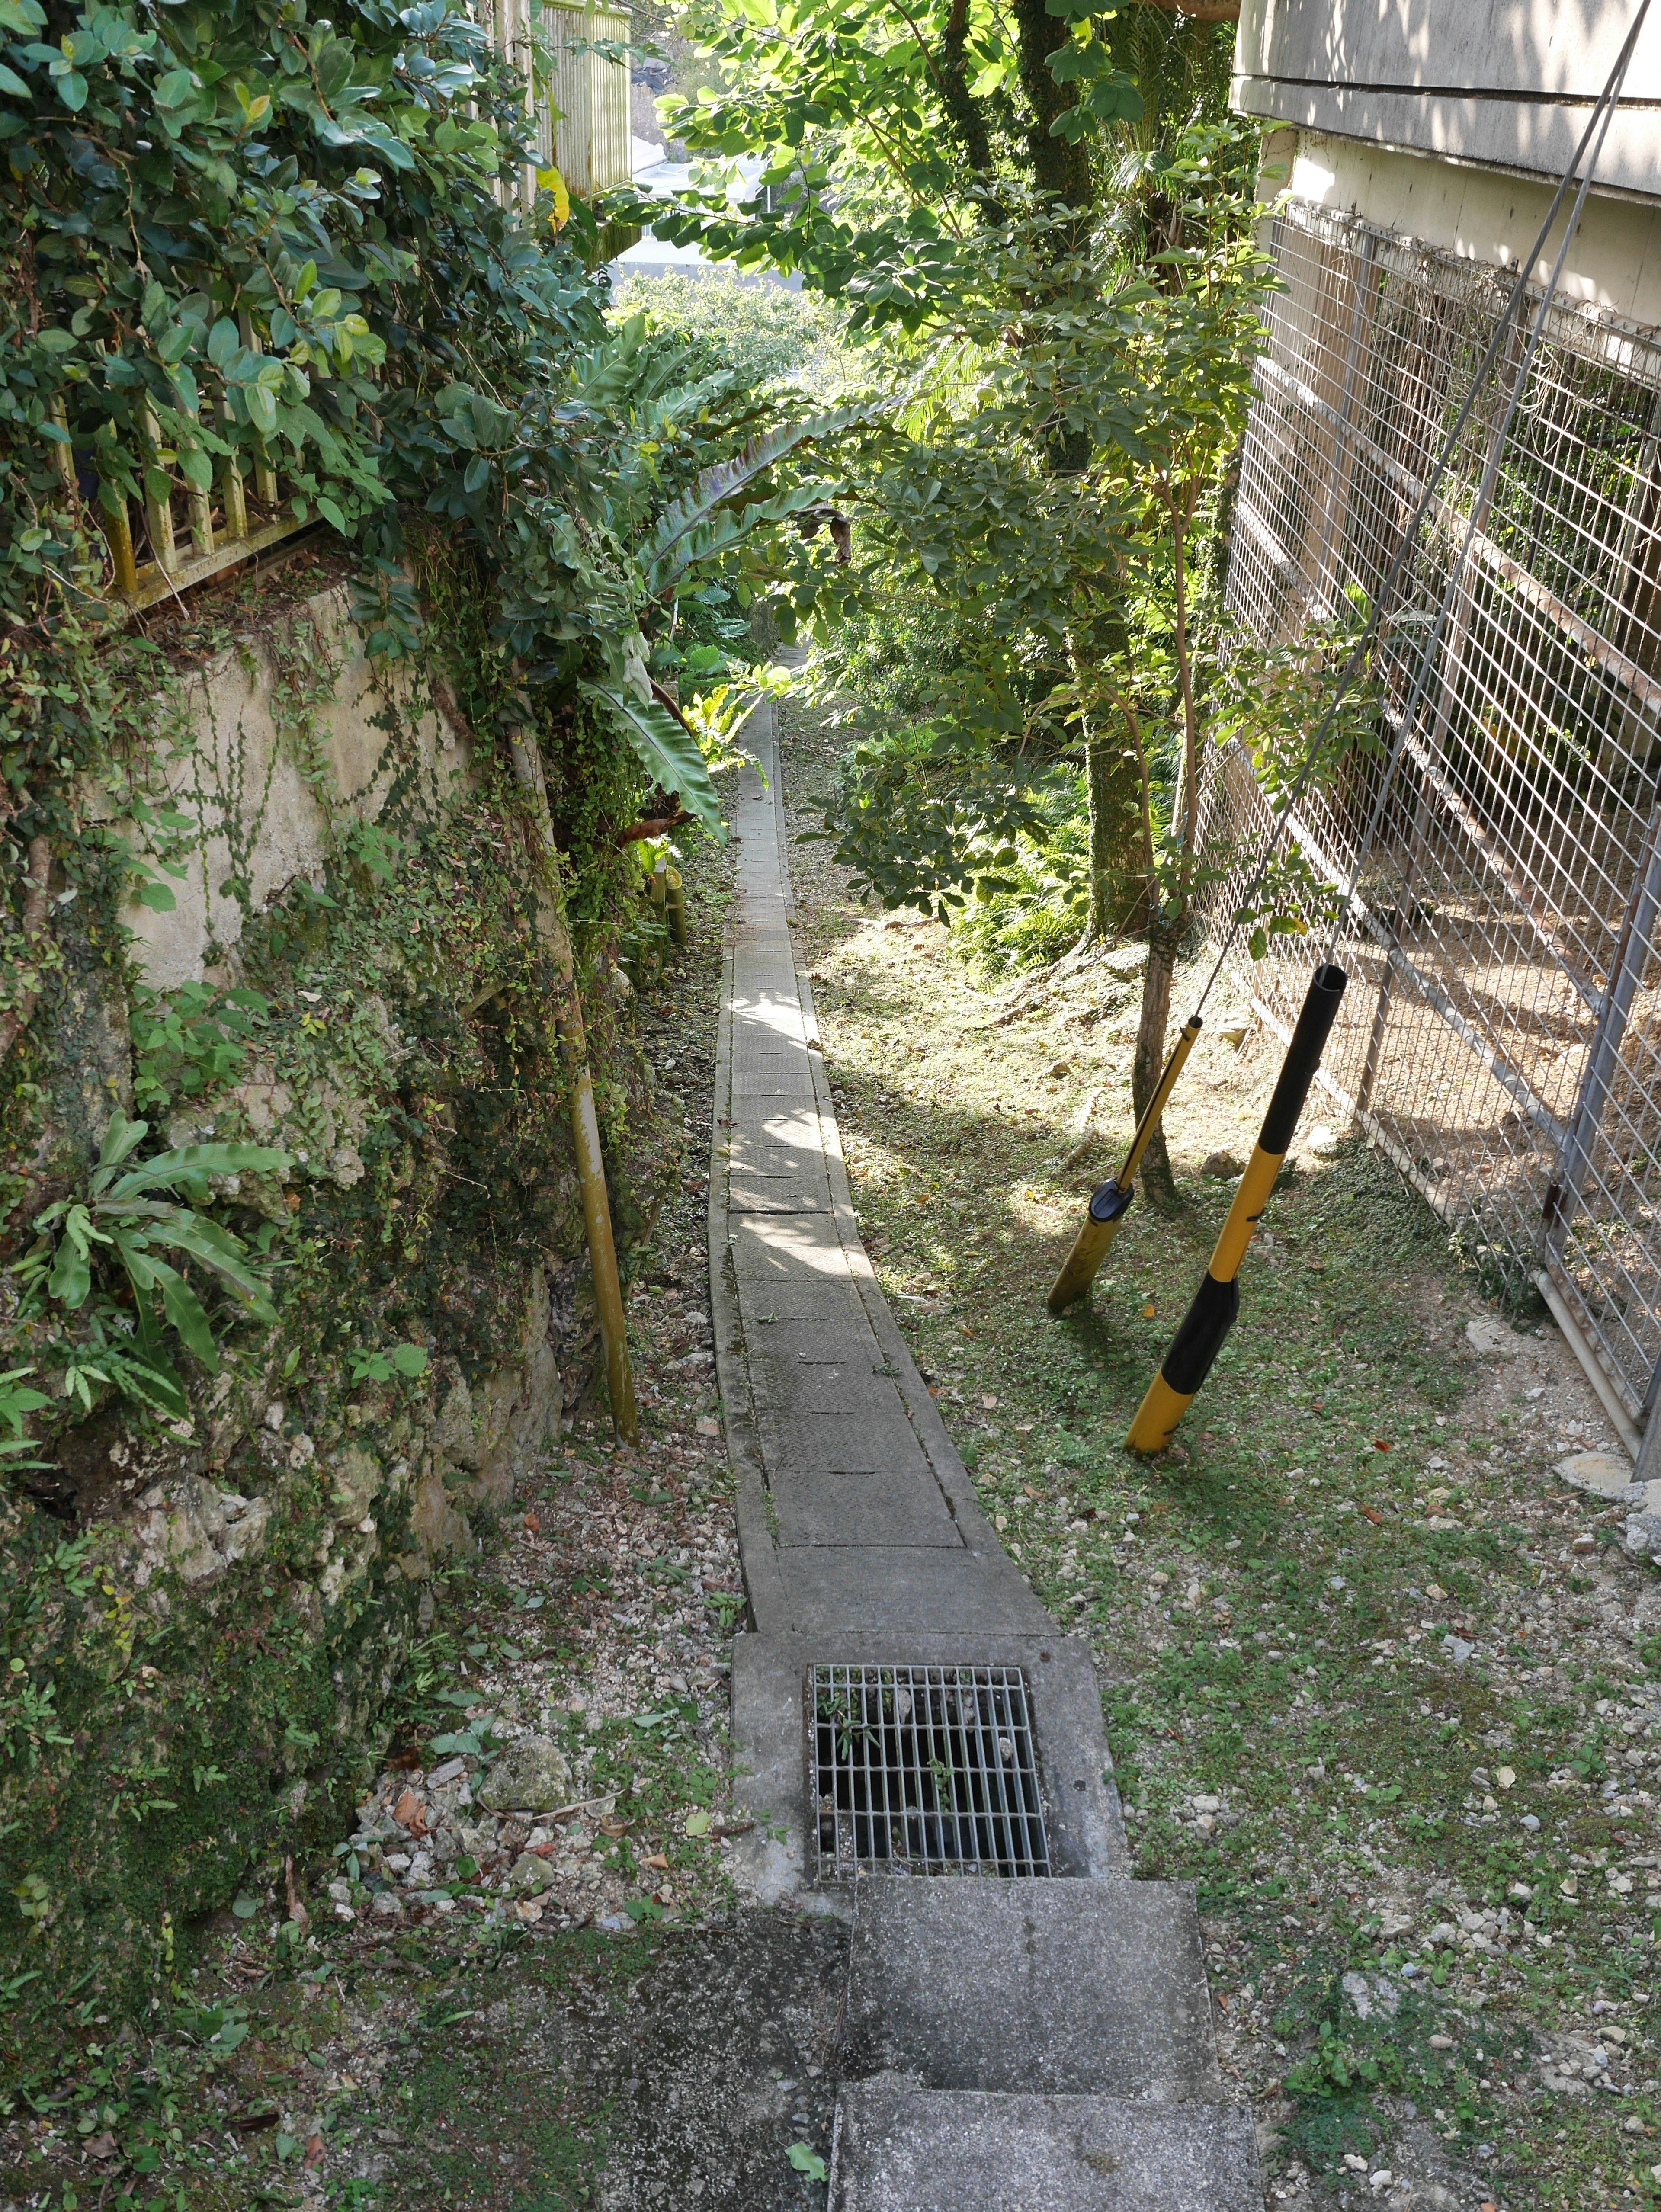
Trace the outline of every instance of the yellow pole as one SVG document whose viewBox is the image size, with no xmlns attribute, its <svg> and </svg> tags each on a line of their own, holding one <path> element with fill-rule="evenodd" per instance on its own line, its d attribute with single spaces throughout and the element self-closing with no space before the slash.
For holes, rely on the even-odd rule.
<svg viewBox="0 0 1661 2212">
<path fill-rule="evenodd" d="M 1209 1371 L 1238 1313 L 1238 1273 L 1288 1149 L 1347 984 L 1346 971 L 1328 962 L 1315 970 L 1254 1151 L 1237 1189 L 1207 1272 L 1156 1376 L 1150 1384 L 1126 1437 L 1127 1448 L 1142 1455 L 1164 1449 Z"/>
<path fill-rule="evenodd" d="M 563 915 L 558 861 L 539 748 L 532 733 L 519 733 L 510 740 L 515 778 L 526 797 L 545 862 L 545 896 L 539 906 L 538 931 L 555 963 L 562 1003 L 555 1023 L 570 1094 L 570 1115 L 596 1304 L 605 1353 L 612 1421 L 617 1432 L 630 1443 L 637 1442 L 639 1431 L 618 1267 L 573 951 Z"/>
<path fill-rule="evenodd" d="M 1074 1245 L 1049 1295 L 1048 1309 L 1057 1316 L 1088 1290 L 1132 1201 L 1132 1181 L 1202 1024 L 1196 1012 L 1184 1026 L 1171 1052 L 1153 1095 L 1135 1130 L 1129 1148 L 1115 1177 L 1094 1193 Z"/>
</svg>

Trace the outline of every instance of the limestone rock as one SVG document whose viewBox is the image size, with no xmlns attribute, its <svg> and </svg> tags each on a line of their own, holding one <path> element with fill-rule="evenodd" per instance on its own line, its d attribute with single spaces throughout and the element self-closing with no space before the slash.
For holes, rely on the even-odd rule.
<svg viewBox="0 0 1661 2212">
<path fill-rule="evenodd" d="M 350 1188 L 362 1180 L 366 1171 L 361 1155 L 354 1145 L 344 1144 L 336 1147 L 329 1156 L 329 1169 L 333 1180 L 341 1188 Z"/>
<path fill-rule="evenodd" d="M 268 1499 L 248 1499 L 192 1475 L 149 1492 L 141 1502 L 147 1513 L 137 1531 L 143 1555 L 134 1579 L 143 1588 L 158 1565 L 172 1565 L 188 1585 L 207 1581 L 264 1550 L 271 1508 Z"/>
<path fill-rule="evenodd" d="M 1478 1316 L 1467 1323 L 1465 1333 L 1468 1342 L 1475 1352 L 1482 1356 L 1515 1357 L 1524 1350 L 1524 1343 L 1507 1325 L 1489 1316 Z"/>
<path fill-rule="evenodd" d="M 1630 1483 L 1623 1494 L 1631 1511 L 1623 1530 L 1623 1547 L 1633 1555 L 1661 1559 L 1661 1480 L 1652 1480 L 1641 1483 Z"/>
<path fill-rule="evenodd" d="M 1232 1154 L 1226 1150 L 1219 1150 L 1208 1156 L 1202 1166 L 1201 1172 L 1203 1176 L 1217 1179 L 1228 1180 L 1239 1176 L 1243 1171 L 1243 1164 Z"/>
<path fill-rule="evenodd" d="M 520 1809 L 540 1813 L 556 1810 L 571 1801 L 571 1773 L 564 1755 L 550 1738 L 533 1735 L 522 1737 L 508 1747 L 494 1764 L 478 1795 L 479 1803 L 493 1810 Z"/>
<path fill-rule="evenodd" d="M 1587 1451 L 1570 1455 L 1555 1464 L 1553 1473 L 1570 1486 L 1611 1501 L 1622 1498 L 1632 1486 L 1633 1473 L 1631 1462 L 1620 1454 L 1600 1451 Z"/>
<path fill-rule="evenodd" d="M 374 1455 L 359 1445 L 348 1445 L 333 1459 L 332 1507 L 337 1521 L 353 1525 L 363 1520 L 381 1486 L 383 1471 Z"/>
<path fill-rule="evenodd" d="M 534 1853 L 526 1850 L 517 1859 L 510 1871 L 508 1878 L 510 1887 L 520 1895 L 535 1896 L 553 1884 L 554 1876 L 545 1860 Z"/>
<path fill-rule="evenodd" d="M 432 1443 L 453 1465 L 471 1469 L 477 1467 L 480 1455 L 472 1394 L 465 1377 L 458 1377 L 441 1408 L 432 1433 Z"/>
<path fill-rule="evenodd" d="M 474 1540 L 467 1521 L 451 1504 L 441 1473 L 431 1468 L 423 1473 L 417 1486 L 409 1528 L 423 1560 L 473 1551 Z"/>
</svg>

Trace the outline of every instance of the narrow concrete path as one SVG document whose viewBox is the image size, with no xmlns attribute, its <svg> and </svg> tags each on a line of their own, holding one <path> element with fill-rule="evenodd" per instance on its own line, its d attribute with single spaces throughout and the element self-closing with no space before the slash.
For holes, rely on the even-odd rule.
<svg viewBox="0 0 1661 2212">
<path fill-rule="evenodd" d="M 711 1271 L 719 1379 L 737 1483 L 739 1536 L 751 1622 L 733 1644 L 733 1729 L 739 1796 L 757 1826 L 746 1841 L 739 1880 L 752 1898 L 851 1915 L 855 1923 L 831 2203 L 833 2212 L 1245 2212 L 1262 2204 L 1247 2117 L 1225 2101 L 1191 1892 L 1183 1884 L 1133 1883 L 1089 1652 L 1047 1614 L 981 1512 L 964 1469 L 884 1300 L 859 1237 L 809 994 L 793 951 L 782 786 L 769 708 L 746 732 L 764 773 L 743 772 L 734 823 L 738 891 L 726 963 L 710 1188 Z M 1016 1802 L 1007 1778 L 1026 1762 L 1043 1805 L 1036 1871 L 914 1878 L 994 1832 L 983 1816 L 868 1820 L 841 1811 L 824 1762 L 873 1737 L 894 1762 L 904 1733 L 894 1717 L 933 1697 L 974 1773 L 977 1803 Z M 856 1711 L 891 1717 L 861 1733 Z M 1030 1721 L 1031 1756 L 1008 1716 Z M 939 1670 L 859 1677 L 846 1670 Z"/>
</svg>

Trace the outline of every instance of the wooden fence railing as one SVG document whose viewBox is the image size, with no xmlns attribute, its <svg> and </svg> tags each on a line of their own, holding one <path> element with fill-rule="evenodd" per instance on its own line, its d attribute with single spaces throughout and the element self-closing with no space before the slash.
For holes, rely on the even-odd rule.
<svg viewBox="0 0 1661 2212">
<path fill-rule="evenodd" d="M 548 6 L 541 9 L 544 26 L 553 45 L 552 105 L 557 111 L 552 137 L 553 160 L 571 193 L 586 198 L 628 181 L 631 173 L 631 89 L 629 62 L 594 50 L 596 44 L 625 47 L 630 37 L 631 18 L 626 9 L 602 6 L 588 8 Z"/>
<path fill-rule="evenodd" d="M 140 423 L 137 476 L 152 484 L 159 472 L 167 482 L 165 496 L 149 489 L 137 503 L 119 496 L 113 514 L 102 502 L 94 507 L 107 541 L 113 593 L 135 610 L 155 604 L 313 526 L 294 516 L 283 471 L 267 453 L 218 459 L 210 487 L 199 487 L 163 460 L 159 428 L 147 412 Z M 525 70 L 534 119 L 538 167 L 556 166 L 570 192 L 586 198 L 628 180 L 630 174 L 630 72 L 625 54 L 632 19 L 625 8 L 538 3 L 538 0 L 479 0 L 484 25 L 494 43 Z M 538 188 L 535 166 L 520 179 L 502 181 L 503 204 L 532 205 Z M 77 492 L 77 470 L 72 446 L 56 441 L 52 447 L 67 494 Z M 259 348 L 245 326 L 244 343 Z"/>
</svg>

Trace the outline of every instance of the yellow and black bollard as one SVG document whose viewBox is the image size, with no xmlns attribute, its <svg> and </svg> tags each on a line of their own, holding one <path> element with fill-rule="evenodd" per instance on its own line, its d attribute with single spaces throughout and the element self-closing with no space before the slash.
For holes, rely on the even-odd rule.
<svg viewBox="0 0 1661 2212">
<path fill-rule="evenodd" d="M 1250 1161 L 1242 1176 L 1207 1273 L 1128 1431 L 1126 1448 L 1141 1454 L 1157 1453 L 1168 1444 L 1183 1413 L 1200 1389 L 1238 1313 L 1238 1270 L 1288 1149 L 1346 987 L 1346 971 L 1329 962 L 1315 970 Z"/>
<path fill-rule="evenodd" d="M 1153 1095 L 1135 1130 L 1128 1152 L 1116 1176 L 1093 1194 L 1082 1226 L 1048 1297 L 1048 1309 L 1052 1315 L 1059 1315 L 1084 1294 L 1099 1269 L 1119 1225 L 1133 1200 L 1133 1178 L 1202 1024 L 1197 1012 L 1186 1023 L 1170 1054 Z"/>
</svg>

